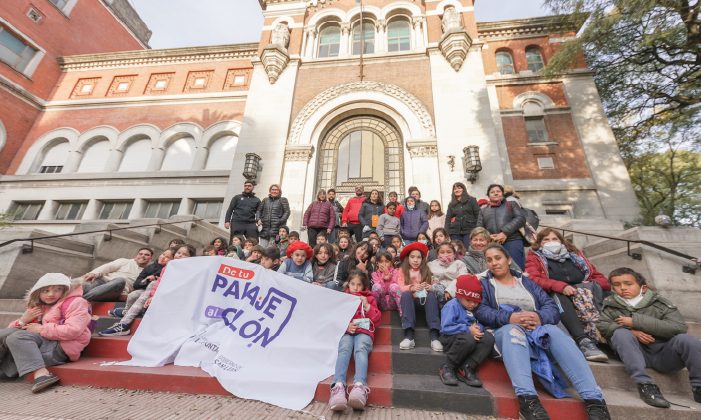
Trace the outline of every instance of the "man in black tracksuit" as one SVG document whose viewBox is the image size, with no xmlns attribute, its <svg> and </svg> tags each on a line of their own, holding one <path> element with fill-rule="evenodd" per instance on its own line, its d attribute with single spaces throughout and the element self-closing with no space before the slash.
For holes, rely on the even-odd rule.
<svg viewBox="0 0 701 420">
<path fill-rule="evenodd" d="M 252 238 L 258 240 L 258 234 L 256 214 L 261 203 L 260 199 L 256 197 L 253 191 L 255 185 L 250 181 L 244 182 L 244 189 L 242 193 L 237 195 L 232 198 L 226 213 L 225 220 L 225 228 L 230 228 L 230 239 L 237 234 L 243 234 L 246 239 Z"/>
</svg>

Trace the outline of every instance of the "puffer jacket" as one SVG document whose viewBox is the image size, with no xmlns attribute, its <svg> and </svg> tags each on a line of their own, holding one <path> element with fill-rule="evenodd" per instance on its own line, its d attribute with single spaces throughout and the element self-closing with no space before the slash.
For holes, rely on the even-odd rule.
<svg viewBox="0 0 701 420">
<path fill-rule="evenodd" d="M 325 200 L 323 201 L 316 200 L 310 204 L 304 214 L 303 221 L 304 226 L 316 229 L 327 229 L 331 230 L 334 228 L 336 220 L 336 215 L 333 206 L 330 202 Z"/>
<path fill-rule="evenodd" d="M 259 198 L 255 196 L 255 193 L 245 194 L 247 193 L 242 193 L 233 197 L 231 200 L 225 216 L 225 221 L 232 223 L 254 223 L 257 221 L 256 217 L 261 202 Z"/>
<path fill-rule="evenodd" d="M 361 225 L 366 226 L 372 227 L 372 216 L 375 215 L 380 216 L 384 211 L 384 205 L 380 202 L 376 204 L 372 203 L 368 198 L 362 205 L 358 214 L 358 218 Z"/>
<path fill-rule="evenodd" d="M 476 226 L 480 211 L 480 209 L 475 198 L 464 193 L 459 201 L 453 196 L 446 213 L 445 223 L 445 227 L 448 233 L 452 235 L 468 235 Z"/>
<path fill-rule="evenodd" d="M 558 293 L 562 294 L 562 292 L 568 283 L 558 280 L 549 278 L 549 273 L 547 265 L 547 259 L 539 252 L 532 249 L 528 253 L 525 265 L 525 270 L 529 277 L 546 291 Z M 600 272 L 595 267 L 580 251 L 576 253 L 583 258 L 589 269 L 589 275 L 583 279 L 583 282 L 589 281 L 598 283 L 604 291 L 608 291 L 611 289 L 608 281 L 604 275 Z"/>
<path fill-rule="evenodd" d="M 262 229 L 259 235 L 262 238 L 268 239 L 273 238 L 277 235 L 280 227 L 286 225 L 290 214 L 290 208 L 287 198 L 283 197 L 273 197 L 269 195 L 269 196 L 263 199 L 256 213 L 256 220 L 260 220 L 262 225 Z"/>
<path fill-rule="evenodd" d="M 370 307 L 368 311 L 364 311 L 362 308 L 362 303 L 360 303 L 351 321 L 356 319 L 369 318 L 371 322 L 371 329 L 367 330 L 362 328 L 357 329 L 354 335 L 362 333 L 367 335 L 374 340 L 374 333 L 380 323 L 381 317 L 381 313 L 378 308 L 377 303 L 372 293 L 368 290 L 363 290 L 356 293 L 347 292 L 350 294 L 358 297 L 362 296 L 366 297 Z"/>
<path fill-rule="evenodd" d="M 41 305 L 42 310 L 40 335 L 47 340 L 59 341 L 62 350 L 71 361 L 77 361 L 83 349 L 89 344 L 91 337 L 89 326 L 91 320 L 90 305 L 87 300 L 82 298 L 83 290 L 80 285 L 73 285 L 67 296 L 52 305 Z M 63 315 L 61 312 L 61 307 L 64 301 L 69 298 L 73 298 Z M 18 319 L 10 323 L 9 328 L 20 328 Z"/>
<path fill-rule="evenodd" d="M 502 200 L 498 206 L 487 205 L 479 211 L 479 215 L 477 221 L 477 226 L 485 228 L 492 234 L 496 234 L 501 232 L 505 233 L 507 237 L 507 241 L 523 239 L 518 229 L 525 226 L 526 220 L 522 213 L 519 205 L 512 201 Z"/>
<path fill-rule="evenodd" d="M 632 329 L 642 331 L 651 335 L 658 339 L 667 340 L 679 334 L 686 333 L 688 328 L 681 314 L 675 305 L 669 300 L 661 296 L 655 291 L 647 290 L 641 302 L 633 309 L 615 294 L 605 297 L 597 326 L 602 335 L 607 339 L 611 338 L 617 328 L 627 328 L 616 323 L 616 319 L 620 316 L 627 317 L 632 317 L 633 323 Z"/>
<path fill-rule="evenodd" d="M 410 210 L 407 208 L 402 214 L 400 221 L 400 225 L 401 235 L 403 239 L 408 240 L 415 241 L 419 233 L 427 231 L 428 227 L 427 215 L 422 210 L 416 209 Z"/>
<path fill-rule="evenodd" d="M 343 211 L 342 216 L 342 223 L 355 224 L 362 224 L 359 220 L 359 213 L 366 199 L 364 195 L 356 196 L 349 199 Z"/>
</svg>

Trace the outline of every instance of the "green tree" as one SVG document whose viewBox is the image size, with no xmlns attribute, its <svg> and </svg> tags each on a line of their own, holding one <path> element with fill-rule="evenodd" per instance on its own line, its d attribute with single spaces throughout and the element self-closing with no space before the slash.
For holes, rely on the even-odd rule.
<svg viewBox="0 0 701 420">
<path fill-rule="evenodd" d="M 566 42 L 548 64 L 545 75 L 555 75 L 568 69 L 583 53 L 594 76 L 606 111 L 620 143 L 638 143 L 653 138 L 650 134 L 655 128 L 671 124 L 690 127 L 699 123 L 701 106 L 701 23 L 699 16 L 701 5 L 698 0 L 544 0 L 547 6 L 564 20 L 581 21 L 583 14 L 587 20 L 576 38 Z"/>
<path fill-rule="evenodd" d="M 641 208 L 641 223 L 647 225 L 655 225 L 654 218 L 661 213 L 669 215 L 674 225 L 688 225 L 701 227 L 701 155 L 693 143 L 699 144 L 697 138 L 692 140 L 693 131 L 677 132 L 673 130 L 669 132 L 658 132 L 657 146 L 646 151 L 637 150 L 632 154 L 627 155 L 624 151 L 624 160 L 630 172 L 631 180 Z"/>
</svg>

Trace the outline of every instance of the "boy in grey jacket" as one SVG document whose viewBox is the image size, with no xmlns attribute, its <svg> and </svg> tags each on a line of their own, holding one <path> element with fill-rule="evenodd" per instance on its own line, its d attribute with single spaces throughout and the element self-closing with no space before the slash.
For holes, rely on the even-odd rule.
<svg viewBox="0 0 701 420">
<path fill-rule="evenodd" d="M 391 202 L 386 205 L 386 213 L 379 216 L 378 223 L 376 230 L 382 241 L 382 247 L 383 249 L 390 245 L 393 237 L 400 234 L 400 219 L 395 216 L 397 203 Z"/>
<path fill-rule="evenodd" d="M 651 406 L 663 408 L 667 408 L 671 405 L 663 396 L 654 381 L 645 371 L 646 366 L 665 373 L 687 368 L 695 401 L 701 404 L 701 340 L 686 334 L 687 327 L 680 313 L 674 304 L 654 291 L 649 289 L 643 276 L 631 269 L 623 267 L 612 271 L 608 277 L 614 294 L 605 299 L 597 327 L 622 360 L 628 373 L 636 384 L 642 400 Z"/>
</svg>

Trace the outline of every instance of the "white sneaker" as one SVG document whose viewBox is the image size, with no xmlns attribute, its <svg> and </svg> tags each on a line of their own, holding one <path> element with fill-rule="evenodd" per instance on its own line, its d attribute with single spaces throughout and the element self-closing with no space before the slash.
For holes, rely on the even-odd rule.
<svg viewBox="0 0 701 420">
<path fill-rule="evenodd" d="M 438 352 L 442 352 L 444 351 L 443 346 L 440 342 L 439 340 L 432 340 L 431 342 L 431 346 L 432 350 Z"/>
<path fill-rule="evenodd" d="M 401 341 L 399 346 L 401 351 L 402 350 L 409 350 L 415 348 L 415 340 L 406 338 Z"/>
</svg>

